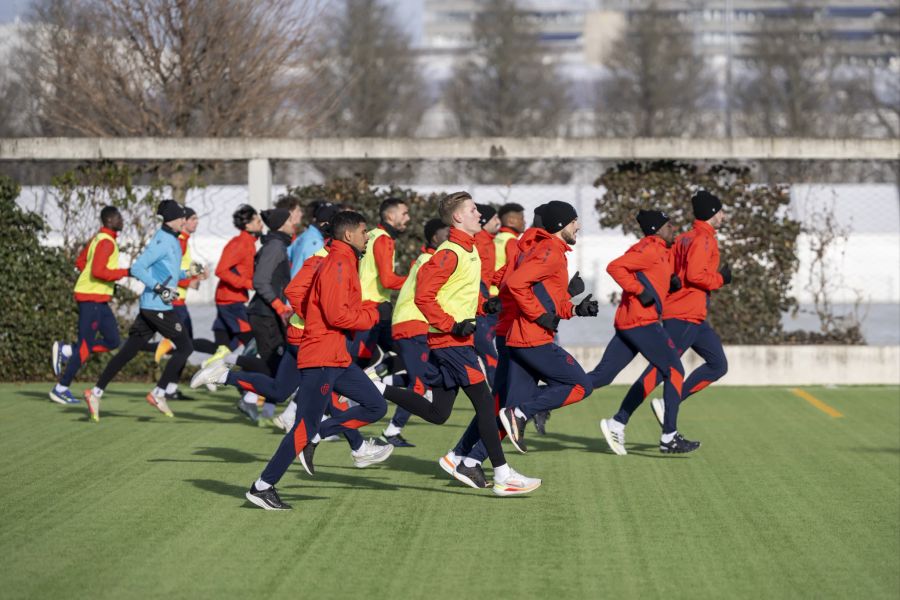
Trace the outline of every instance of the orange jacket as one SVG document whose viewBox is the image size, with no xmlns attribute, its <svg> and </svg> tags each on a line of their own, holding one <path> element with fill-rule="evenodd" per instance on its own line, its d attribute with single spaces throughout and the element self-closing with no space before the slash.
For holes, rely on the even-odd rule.
<svg viewBox="0 0 900 600">
<path fill-rule="evenodd" d="M 494 277 L 496 257 L 496 249 L 493 241 L 494 237 L 483 229 L 474 235 L 475 241 L 475 245 L 478 251 L 481 261 L 481 291 L 483 296 L 487 297 Z"/>
<path fill-rule="evenodd" d="M 358 270 L 358 259 L 352 247 L 342 241 L 333 240 L 330 252 L 323 260 L 314 276 L 305 302 L 301 302 L 302 315 L 305 319 L 305 329 L 302 341 L 302 349 L 298 354 L 297 368 L 326 367 L 347 367 L 352 361 L 347 349 L 347 341 L 351 332 L 371 329 L 379 319 L 377 306 L 374 302 L 362 303 Z"/>
<path fill-rule="evenodd" d="M 520 261 L 518 257 L 523 256 L 522 260 L 531 253 L 536 245 L 539 228 L 528 228 L 507 253 L 508 262 L 496 272 L 501 276 L 499 280 L 495 277 L 495 284 L 500 290 L 499 295 L 501 302 L 501 307 L 495 332 L 497 336 L 506 337 L 513 323 L 520 314 L 518 307 L 507 285 L 509 277 L 514 271 Z"/>
<path fill-rule="evenodd" d="M 519 347 L 532 347 L 551 343 L 554 337 L 554 333 L 533 322 L 545 313 L 554 313 L 562 319 L 570 319 L 573 314 L 573 308 L 568 291 L 568 274 L 566 253 L 571 248 L 558 237 L 539 228 L 535 234 L 535 247 L 531 252 L 524 256 L 506 280 L 506 285 L 520 313 L 512 323 L 506 338 L 506 346 Z"/>
<path fill-rule="evenodd" d="M 107 266 L 114 247 L 113 243 L 108 240 L 101 240 L 96 246 L 93 260 L 90 266 L 91 272 L 94 278 L 106 281 L 116 281 L 129 275 L 128 269 L 109 269 Z M 77 302 L 107 302 L 112 298 L 105 294 L 87 294 L 75 292 L 74 297 Z M 87 262 L 87 256 L 90 245 L 90 240 L 76 259 L 76 268 L 81 271 L 88 267 Z M 105 227 L 101 227 L 100 232 L 109 235 L 113 238 L 117 238 L 117 232 Z"/>
<path fill-rule="evenodd" d="M 394 272 L 395 240 L 390 234 L 386 236 L 382 235 L 375 240 L 372 250 L 376 267 L 378 272 L 378 277 L 383 287 L 392 290 L 400 290 L 407 277 Z M 379 225 L 378 228 L 388 231 L 383 225 Z"/>
<path fill-rule="evenodd" d="M 248 290 L 253 288 L 254 259 L 256 251 L 256 237 L 250 232 L 242 231 L 226 244 L 215 270 L 215 274 L 219 279 L 215 294 L 215 302 L 219 305 L 248 302 Z"/>
<path fill-rule="evenodd" d="M 316 255 L 312 255 L 305 260 L 301 268 L 284 289 L 284 294 L 290 304 L 292 309 L 300 318 L 304 318 L 307 300 L 314 277 L 325 257 Z M 290 344 L 300 345 L 305 329 L 291 326 L 287 328 L 287 339 Z M 330 240 L 328 243 L 330 248 Z"/>
<path fill-rule="evenodd" d="M 722 287 L 723 279 L 719 271 L 719 250 L 714 228 L 704 221 L 695 220 L 692 230 L 677 236 L 672 249 L 674 269 L 682 282 L 682 289 L 666 297 L 663 313 L 663 319 L 679 319 L 700 324 L 706 319 L 708 302 L 710 292 Z"/>
<path fill-rule="evenodd" d="M 627 250 L 625 254 L 609 263 L 607 271 L 624 291 L 615 316 L 615 329 L 628 329 L 648 325 L 659 321 L 663 310 L 663 302 L 667 295 L 673 270 L 670 253 L 664 240 L 655 234 L 643 238 Z M 646 287 L 655 294 L 655 302 L 648 307 L 644 307 L 637 297 Z"/>
</svg>

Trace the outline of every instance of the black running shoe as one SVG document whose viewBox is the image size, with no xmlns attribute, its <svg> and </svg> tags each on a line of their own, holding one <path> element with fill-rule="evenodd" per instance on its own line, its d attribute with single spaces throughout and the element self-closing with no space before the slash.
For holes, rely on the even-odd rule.
<svg viewBox="0 0 900 600">
<path fill-rule="evenodd" d="M 668 443 L 660 442 L 660 450 L 662 454 L 685 453 L 693 452 L 698 449 L 702 444 L 698 441 L 692 441 L 685 439 L 681 434 L 676 433 L 673 439 Z"/>
<path fill-rule="evenodd" d="M 313 462 L 314 455 L 317 444 L 310 442 L 303 449 L 299 457 L 301 463 L 305 471 L 312 477 L 315 473 L 315 468 Z"/>
<path fill-rule="evenodd" d="M 409 442 L 400 434 L 393 435 L 389 436 L 382 434 L 379 439 L 396 447 L 415 447 L 415 445 Z"/>
<path fill-rule="evenodd" d="M 254 483 L 245 495 L 248 501 L 266 510 L 291 510 L 292 506 L 282 501 L 279 496 L 274 486 L 262 491 L 258 491 Z"/>
<path fill-rule="evenodd" d="M 190 396 L 184 395 L 180 390 L 176 390 L 173 394 L 166 393 L 165 397 L 167 401 L 192 401 L 194 398 Z"/>
<path fill-rule="evenodd" d="M 472 467 L 466 467 L 462 461 L 461 461 L 452 474 L 456 479 L 467 485 L 476 489 L 481 489 L 491 487 L 487 481 L 481 465 L 477 464 Z"/>
<path fill-rule="evenodd" d="M 541 435 L 546 435 L 546 424 L 549 420 L 551 415 L 550 411 L 540 411 L 534 415 L 534 424 L 536 432 Z"/>
<path fill-rule="evenodd" d="M 499 415 L 502 424 L 515 448 L 522 453 L 527 453 L 527 448 L 524 441 L 524 431 L 526 420 L 525 418 L 516 416 L 514 408 L 502 408 Z"/>
</svg>

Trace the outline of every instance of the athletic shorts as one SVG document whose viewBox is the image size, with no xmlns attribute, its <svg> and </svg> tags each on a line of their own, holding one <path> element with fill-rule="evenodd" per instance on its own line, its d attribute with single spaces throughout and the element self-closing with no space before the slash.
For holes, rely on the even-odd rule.
<svg viewBox="0 0 900 600">
<path fill-rule="evenodd" d="M 252 331 L 246 307 L 243 303 L 232 303 L 228 304 L 217 305 L 217 316 L 213 324 L 212 330 L 219 330 L 227 332 L 232 339 L 241 333 Z"/>
<path fill-rule="evenodd" d="M 451 346 L 453 347 L 431 348 L 429 360 L 439 371 L 438 381 L 431 387 L 441 387 L 449 389 L 468 386 L 487 381 L 480 365 L 474 346 Z"/>
</svg>

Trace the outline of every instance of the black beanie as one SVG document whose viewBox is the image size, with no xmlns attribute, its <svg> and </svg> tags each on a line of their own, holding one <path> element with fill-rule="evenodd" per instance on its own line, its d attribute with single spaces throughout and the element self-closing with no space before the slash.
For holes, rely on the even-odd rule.
<svg viewBox="0 0 900 600">
<path fill-rule="evenodd" d="M 160 202 L 156 214 L 162 217 L 163 222 L 169 222 L 185 216 L 185 212 L 182 206 L 174 200 L 170 199 L 167 199 Z"/>
<path fill-rule="evenodd" d="M 691 200 L 695 218 L 699 220 L 706 221 L 711 218 L 722 209 L 722 204 L 720 199 L 716 196 L 705 190 L 700 190 L 694 194 Z"/>
<path fill-rule="evenodd" d="M 275 208 L 261 211 L 260 215 L 266 226 L 272 231 L 277 230 L 287 221 L 290 216 L 290 211 L 282 208 Z"/>
<path fill-rule="evenodd" d="M 193 209 L 189 207 L 185 206 L 183 209 L 184 213 L 184 217 L 187 219 L 192 217 L 192 216 L 196 215 L 196 211 Z"/>
<path fill-rule="evenodd" d="M 325 201 L 318 205 L 315 210 L 313 216 L 314 221 L 318 224 L 323 223 L 330 223 L 335 215 L 340 211 L 339 206 L 331 202 Z"/>
<path fill-rule="evenodd" d="M 476 207 L 480 215 L 479 223 L 483 226 L 494 217 L 497 213 L 496 209 L 493 206 L 485 204 L 476 204 Z"/>
<path fill-rule="evenodd" d="M 543 228 L 550 233 L 556 233 L 565 228 L 568 224 L 577 219 L 577 213 L 574 207 L 566 202 L 558 201 L 550 201 L 542 207 L 540 214 Z"/>
<path fill-rule="evenodd" d="M 647 236 L 658 233 L 661 227 L 669 221 L 668 215 L 661 211 L 652 210 L 648 211 L 644 210 L 640 210 L 636 218 L 644 235 Z"/>
<path fill-rule="evenodd" d="M 542 214 L 546 204 L 541 204 L 534 209 L 534 216 L 532 222 L 532 227 L 539 228 L 543 228 L 543 219 Z"/>
<path fill-rule="evenodd" d="M 426 245 L 430 244 L 432 239 L 436 232 L 443 228 L 446 228 L 447 226 L 441 219 L 435 218 L 430 220 L 425 224 L 424 229 L 425 241 Z"/>
</svg>

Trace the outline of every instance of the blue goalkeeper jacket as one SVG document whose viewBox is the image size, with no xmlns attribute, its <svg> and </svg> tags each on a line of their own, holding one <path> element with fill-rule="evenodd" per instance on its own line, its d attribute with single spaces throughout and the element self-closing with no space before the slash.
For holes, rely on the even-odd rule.
<svg viewBox="0 0 900 600">
<path fill-rule="evenodd" d="M 180 268 L 182 253 L 178 238 L 178 233 L 164 224 L 155 234 L 147 246 L 131 267 L 131 274 L 142 282 L 145 287 L 140 297 L 139 304 L 141 309 L 160 311 L 167 311 L 172 310 L 172 305 L 165 304 L 153 290 L 158 283 L 170 288 L 177 288 L 178 281 L 187 277 L 187 273 Z"/>
</svg>

